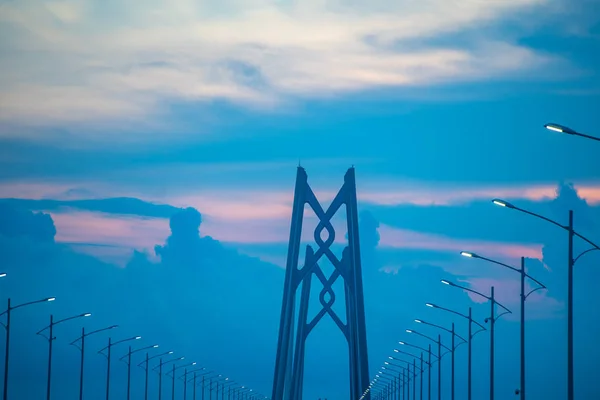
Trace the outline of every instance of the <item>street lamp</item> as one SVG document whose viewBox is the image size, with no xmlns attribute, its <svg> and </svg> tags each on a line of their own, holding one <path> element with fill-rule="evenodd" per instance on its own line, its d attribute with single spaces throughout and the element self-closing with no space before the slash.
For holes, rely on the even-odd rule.
<svg viewBox="0 0 600 400">
<path fill-rule="evenodd" d="M 71 320 L 91 316 L 91 313 L 85 313 L 73 316 L 56 321 L 55 322 L 52 315 L 50 315 L 50 324 L 39 331 L 36 334 L 41 336 L 48 340 L 49 344 L 48 362 L 47 375 L 47 400 L 50 400 L 51 396 L 51 381 L 52 363 L 52 359 L 53 341 L 56 339 L 53 335 L 53 329 L 55 325 Z M 41 333 L 48 329 L 49 333 L 48 337 L 47 337 Z"/>
<path fill-rule="evenodd" d="M 566 226 L 559 223 L 546 217 L 518 207 L 506 201 L 499 199 L 493 199 L 492 202 L 496 205 L 507 208 L 516 210 L 543 220 L 568 231 L 568 283 L 567 310 L 568 338 L 567 336 L 568 358 L 568 396 L 567 400 L 574 400 L 574 380 L 573 347 L 573 272 L 575 263 L 584 255 L 592 251 L 600 250 L 600 246 L 578 233 L 574 231 L 573 224 L 573 210 L 569 210 L 569 222 Z M 578 237 L 592 246 L 592 247 L 584 251 L 574 258 L 573 251 L 573 243 L 574 235 Z"/>
<path fill-rule="evenodd" d="M 4 379 L 3 396 L 3 400 L 7 400 L 8 396 L 8 383 L 9 361 L 10 337 L 10 323 L 11 311 L 19 308 L 34 304 L 46 302 L 51 302 L 56 299 L 53 297 L 43 299 L 25 303 L 12 307 L 11 304 L 11 300 L 9 297 L 8 302 L 7 309 L 3 312 L 0 315 L 1 316 L 5 314 L 7 315 L 6 323 L 0 323 L 6 330 L 5 366 L 4 371 Z"/>
<path fill-rule="evenodd" d="M 423 387 L 422 376 L 424 371 L 423 368 L 423 362 L 427 363 L 428 369 L 428 400 L 431 400 L 431 368 L 432 364 L 431 359 L 431 345 L 428 345 L 428 349 L 423 351 L 427 351 L 428 355 L 428 361 L 423 360 L 423 352 L 421 352 L 420 360 L 421 362 L 421 380 L 420 384 L 421 388 L 421 399 L 422 397 L 422 391 Z M 394 349 L 394 352 L 404 354 L 409 356 L 415 360 L 419 358 L 411 353 L 396 349 Z M 387 359 L 400 361 L 405 363 L 410 364 L 410 363 L 406 361 L 389 355 Z"/>
<path fill-rule="evenodd" d="M 170 360 L 163 363 L 162 357 L 160 358 L 159 363 L 156 367 L 153 368 L 154 371 L 158 368 L 159 379 L 158 394 L 158 399 L 161 400 L 162 396 L 162 367 L 167 364 L 176 362 L 184 359 L 186 358 L 182 356 L 182 357 L 175 358 Z"/>
<path fill-rule="evenodd" d="M 581 133 L 563 125 L 558 124 L 554 123 L 548 123 L 543 126 L 547 129 L 553 131 L 582 137 L 598 141 L 600 141 L 600 138 Z"/>
<path fill-rule="evenodd" d="M 194 399 L 195 397 L 195 393 L 196 389 L 195 386 L 196 382 L 195 379 L 197 370 L 198 371 L 202 371 L 206 369 L 205 367 L 202 367 L 197 369 L 188 371 L 186 367 L 184 370 L 184 374 L 179 377 L 179 379 L 183 380 L 184 384 L 183 399 L 186 400 L 187 396 L 187 385 L 189 381 L 194 380 L 193 386 L 194 394 Z M 192 374 L 190 373 L 194 372 L 194 376 L 192 379 L 188 380 L 187 378 L 188 374 Z"/>
<path fill-rule="evenodd" d="M 165 355 L 169 355 L 175 353 L 172 351 L 169 351 L 150 357 L 148 352 L 146 352 L 146 356 L 144 360 L 138 364 L 138 367 L 143 368 L 145 372 L 145 384 L 144 399 L 147 400 L 148 398 L 148 384 L 149 364 L 148 366 L 149 361 L 156 358 L 161 357 Z"/>
<path fill-rule="evenodd" d="M 118 360 L 123 361 L 125 357 L 127 357 L 127 361 L 125 361 L 128 367 L 127 370 L 127 400 L 131 399 L 130 398 L 130 393 L 131 371 L 131 355 L 137 352 L 150 349 L 153 348 L 157 348 L 160 346 L 157 344 L 149 346 L 148 346 L 134 350 L 132 351 L 131 345 L 130 347 L 129 345 L 128 353 L 123 356 Z"/>
<path fill-rule="evenodd" d="M 501 262 L 478 255 L 474 253 L 462 251 L 460 254 L 466 257 L 481 259 L 494 264 L 502 266 L 519 273 L 520 275 L 520 346 L 520 391 L 519 391 L 521 400 L 525 400 L 525 330 L 525 302 L 528 296 L 537 290 L 546 289 L 546 286 L 525 272 L 525 258 L 521 257 L 520 269 L 511 266 Z M 529 292 L 525 294 L 525 278 L 528 277 L 539 286 L 533 289 Z"/>
<path fill-rule="evenodd" d="M 490 400 L 494 400 L 494 357 L 495 353 L 494 346 L 494 332 L 495 323 L 501 316 L 513 312 L 495 300 L 494 293 L 494 286 L 491 287 L 491 295 L 488 296 L 469 288 L 462 286 L 456 284 L 446 280 L 442 280 L 441 282 L 446 285 L 455 287 L 478 295 L 490 301 L 491 307 L 490 317 L 487 318 L 483 321 L 486 323 L 490 320 L 490 392 Z M 496 304 L 506 311 L 496 316 L 495 313 L 495 306 Z"/>
<path fill-rule="evenodd" d="M 441 343 L 441 337 L 439 334 L 437 341 L 434 339 L 428 336 L 413 330 L 408 330 L 407 328 L 406 332 L 420 336 L 438 345 L 438 353 L 437 357 L 438 363 L 438 400 L 441 400 L 441 361 L 442 357 L 441 350 L 442 347 L 446 349 L 450 352 L 449 348 Z M 408 344 L 404 342 L 399 342 L 399 344 L 406 345 L 413 347 L 418 348 L 425 351 L 423 348 Z"/>
<path fill-rule="evenodd" d="M 467 342 L 462 336 L 458 335 L 455 331 L 455 326 L 452 322 L 452 328 L 448 329 L 439 325 L 427 322 L 419 319 L 415 319 L 415 322 L 420 323 L 424 325 L 428 325 L 445 331 L 451 334 L 451 395 L 451 399 L 454 400 L 455 398 L 455 352 L 456 348 L 462 344 Z M 463 341 L 457 345 L 455 345 L 455 338 L 457 337 Z"/>
<path fill-rule="evenodd" d="M 82 327 L 82 335 L 69 344 L 78 348 L 81 352 L 80 370 L 79 395 L 79 400 L 83 400 L 84 364 L 85 340 L 86 337 L 96 333 L 116 328 L 119 326 L 117 325 L 112 325 L 112 326 L 100 329 L 91 332 L 85 333 L 85 327 Z M 76 343 L 81 340 L 81 344 L 80 348 Z"/>
<path fill-rule="evenodd" d="M 202 376 L 202 383 L 204 383 L 204 379 L 206 374 L 209 374 L 214 372 L 210 370 L 206 371 L 205 370 L 207 369 L 203 367 L 198 369 L 189 371 L 189 373 L 193 373 L 193 377 L 188 380 L 188 382 L 192 381 L 193 383 L 193 400 L 196 400 L 196 396 L 197 378 L 198 376 Z M 204 371 L 203 373 L 199 374 L 197 373 L 200 371 Z M 204 393 L 202 393 L 202 399 L 204 399 Z"/>
<path fill-rule="evenodd" d="M 197 362 L 192 362 L 190 363 L 177 366 L 174 363 L 173 365 L 171 373 L 172 379 L 172 400 L 175 400 L 175 383 L 176 373 L 175 375 L 176 370 L 189 366 L 193 366 L 197 364 Z M 167 376 L 169 376 L 169 373 L 167 373 Z"/>
<path fill-rule="evenodd" d="M 468 400 L 472 399 L 472 393 L 471 389 L 472 385 L 472 340 L 475 335 L 487 329 L 484 326 L 472 319 L 472 311 L 470 306 L 468 316 L 450 309 L 445 308 L 431 303 L 427 303 L 427 306 L 438 309 L 455 314 L 467 319 L 469 321 L 468 332 L 468 394 Z M 481 329 L 472 334 L 472 323 L 477 324 Z M 415 322 L 420 323 L 424 322 L 421 320 L 415 320 Z"/>
<path fill-rule="evenodd" d="M 380 368 L 383 370 L 388 370 L 394 372 L 398 374 L 398 376 L 394 375 L 393 382 L 391 389 L 391 395 L 394 396 L 401 392 L 404 388 L 406 384 L 405 379 L 404 371 L 406 368 L 402 366 L 392 363 L 385 361 L 383 366 Z M 394 369 L 392 367 L 400 368 L 400 370 Z M 405 362 L 409 365 L 411 363 Z M 403 359 L 398 361 L 404 361 Z"/>
<path fill-rule="evenodd" d="M 98 351 L 98 353 L 104 355 L 107 359 L 107 371 L 106 392 L 106 400 L 109 400 L 110 386 L 110 378 L 111 356 L 111 351 L 112 347 L 118 344 L 130 341 L 137 340 L 141 339 L 141 336 L 136 336 L 128 338 L 112 343 L 112 338 L 109 337 L 107 346 Z M 107 350 L 107 354 L 103 354 L 104 350 Z"/>
</svg>

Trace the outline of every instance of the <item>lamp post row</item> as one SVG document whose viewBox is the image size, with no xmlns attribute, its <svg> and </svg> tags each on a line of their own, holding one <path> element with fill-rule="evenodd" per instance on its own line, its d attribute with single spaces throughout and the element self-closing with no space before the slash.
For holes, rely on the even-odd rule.
<svg viewBox="0 0 600 400">
<path fill-rule="evenodd" d="M 8 400 L 8 387 L 11 321 L 11 315 L 14 310 L 27 306 L 40 303 L 56 301 L 55 297 L 49 297 L 38 300 L 20 304 L 13 306 L 9 297 L 6 310 L 0 316 L 6 315 L 6 323 L 0 322 L 6 331 L 4 371 L 3 400 Z M 92 316 L 92 313 L 83 313 L 56 321 L 51 313 L 49 324 L 40 330 L 36 334 L 45 338 L 49 342 L 48 353 L 48 361 L 46 395 L 47 400 L 51 400 L 51 384 L 53 343 L 56 338 L 54 334 L 54 326 L 75 319 Z M 81 335 L 70 343 L 79 349 L 81 354 L 80 363 L 79 386 L 79 399 L 83 400 L 85 347 L 85 341 L 88 336 L 119 327 L 117 324 L 108 327 L 87 332 L 82 328 Z M 114 342 L 109 337 L 107 346 L 97 352 L 107 357 L 107 370 L 106 399 L 109 399 L 110 389 L 110 366 L 112 347 L 118 344 L 140 339 L 140 335 Z M 148 383 L 149 361 L 161 356 L 159 366 L 185 359 L 181 357 L 165 362 L 162 361 L 162 356 L 174 353 L 169 351 L 152 357 L 146 352 L 146 358 L 138 366 L 144 365 L 145 372 L 145 400 L 148 400 Z M 152 345 L 133 350 L 129 345 L 129 352 L 119 359 L 126 362 L 128 366 L 127 381 L 127 399 L 130 399 L 131 367 L 131 357 L 133 353 L 160 347 L 157 345 Z M 193 373 L 193 377 L 190 381 L 194 381 L 194 400 L 196 399 L 196 378 L 202 376 L 202 398 L 204 399 L 205 380 L 203 375 L 213 371 L 209 371 L 203 374 L 198 374 L 198 371 L 205 370 L 205 368 L 190 371 L 186 369 L 183 376 L 184 386 L 184 398 L 185 400 L 188 381 L 186 375 Z M 243 385 L 236 388 L 229 386 L 228 400 L 231 399 L 231 395 L 244 396 L 251 394 L 259 395 Z M 177 366 L 173 364 L 172 399 L 175 399 L 175 371 L 183 367 L 197 365 L 193 362 L 189 364 Z M 229 382 L 222 385 L 229 385 L 235 383 L 228 378 L 224 379 Z M 211 382 L 216 378 L 222 378 L 222 374 L 211 378 Z M 159 372 L 159 383 L 162 378 L 162 371 Z M 5 277 L 7 273 L 0 273 L 0 278 Z M 159 400 L 162 392 L 159 384 Z M 262 400 L 268 397 L 260 395 Z M 224 400 L 224 392 L 222 391 L 222 400 Z"/>
</svg>

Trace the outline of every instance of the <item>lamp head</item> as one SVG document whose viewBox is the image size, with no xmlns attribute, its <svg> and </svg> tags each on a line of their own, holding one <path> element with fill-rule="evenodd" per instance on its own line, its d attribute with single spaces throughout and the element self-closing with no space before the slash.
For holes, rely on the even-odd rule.
<svg viewBox="0 0 600 400">
<path fill-rule="evenodd" d="M 575 134 L 576 132 L 572 129 L 560 124 L 554 123 L 548 123 L 543 126 L 547 129 L 550 130 L 557 132 L 569 134 Z"/>
<path fill-rule="evenodd" d="M 422 320 L 417 319 L 413 320 L 417 323 L 422 323 Z"/>
<path fill-rule="evenodd" d="M 159 346 L 160 345 L 156 344 L 151 347 L 155 348 L 158 348 Z"/>
<path fill-rule="evenodd" d="M 441 284 L 442 282 L 443 284 L 452 286 L 452 283 L 446 280 L 441 280 Z"/>
<path fill-rule="evenodd" d="M 473 258 L 477 258 L 478 257 L 475 253 L 463 251 L 461 251 L 460 254 L 461 255 L 465 257 Z"/>
<path fill-rule="evenodd" d="M 508 202 L 500 199 L 494 199 L 492 200 L 493 204 L 503 207 L 510 208 L 515 208 L 515 206 Z"/>
<path fill-rule="evenodd" d="M 428 303 L 424 304 L 428 307 L 434 308 L 435 306 L 434 305 L 430 303 Z"/>
<path fill-rule="evenodd" d="M 56 298 L 54 297 L 49 297 L 51 298 L 47 298 L 46 301 L 51 302 L 56 300 Z"/>
<path fill-rule="evenodd" d="M 405 345 L 405 342 L 398 342 L 399 344 L 404 345 Z"/>
<path fill-rule="evenodd" d="M 5 273 L 0 273 L 0 278 L 5 277 L 8 275 Z"/>
<path fill-rule="evenodd" d="M 141 336 L 137 336 L 136 335 L 135 340 L 137 340 L 141 339 Z"/>
<path fill-rule="evenodd" d="M 81 315 L 83 317 L 88 317 L 92 315 L 91 313 L 86 313 Z"/>
<path fill-rule="evenodd" d="M 409 333 L 413 333 L 413 331 L 409 329 L 406 329 L 406 332 Z"/>
</svg>

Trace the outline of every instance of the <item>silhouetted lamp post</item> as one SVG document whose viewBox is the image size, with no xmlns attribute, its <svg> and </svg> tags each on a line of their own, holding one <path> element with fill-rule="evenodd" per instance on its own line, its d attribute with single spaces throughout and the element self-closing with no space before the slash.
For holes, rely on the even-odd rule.
<svg viewBox="0 0 600 400">
<path fill-rule="evenodd" d="M 186 358 L 182 356 L 182 357 L 175 358 L 170 360 L 163 363 L 162 357 L 161 359 L 160 357 L 159 364 L 155 367 L 152 369 L 154 370 L 158 369 L 159 378 L 158 395 L 158 399 L 161 400 L 162 396 L 162 370 L 163 366 L 167 364 L 176 362 L 184 359 Z"/>
<path fill-rule="evenodd" d="M 24 307 L 29 305 L 46 302 L 51 302 L 56 299 L 53 297 L 43 299 L 25 303 L 15 306 L 11 306 L 11 300 L 9 297 L 8 302 L 7 309 L 3 312 L 0 315 L 1 316 L 5 314 L 7 315 L 6 323 L 1 323 L 6 330 L 6 339 L 5 358 L 4 379 L 3 396 L 3 400 L 7 400 L 8 396 L 8 383 L 9 361 L 10 337 L 10 319 L 12 310 Z"/>
<path fill-rule="evenodd" d="M 148 383 L 149 365 L 149 361 L 156 358 L 161 357 L 165 355 L 169 355 L 175 353 L 172 351 L 168 351 L 163 353 L 150 357 L 148 351 L 146 354 L 145 360 L 144 360 L 137 365 L 139 367 L 144 369 L 145 373 L 145 382 L 144 399 L 147 400 L 148 398 Z"/>
<path fill-rule="evenodd" d="M 544 125 L 546 129 L 557 132 L 578 136 L 597 141 L 600 141 L 600 138 L 585 134 L 576 131 L 566 126 L 554 123 L 548 123 Z"/>
<path fill-rule="evenodd" d="M 175 375 L 176 370 L 190 366 L 193 366 L 197 364 L 196 362 L 191 362 L 191 363 L 178 366 L 174 364 L 173 364 L 171 373 L 172 379 L 172 400 L 175 400 L 175 381 L 176 373 Z"/>
<path fill-rule="evenodd" d="M 392 396 L 395 394 L 399 394 L 401 390 L 404 390 L 404 385 L 406 384 L 404 381 L 404 371 L 406 368 L 397 364 L 392 363 L 387 361 L 386 360 L 381 368 L 383 370 L 387 370 L 395 372 L 391 388 Z M 411 364 L 403 360 L 397 360 L 400 361 L 404 361 L 409 365 Z M 398 368 L 400 369 L 394 369 L 394 367 Z"/>
<path fill-rule="evenodd" d="M 132 338 L 123 339 L 113 343 L 111 338 L 108 339 L 108 345 L 97 352 L 103 355 L 107 358 L 107 371 L 106 392 L 106 400 L 109 400 L 110 388 L 110 378 L 111 356 L 111 351 L 112 347 L 118 344 L 130 341 L 137 340 L 141 339 L 141 336 L 130 337 Z M 107 354 L 103 354 L 104 350 L 107 350 Z"/>
<path fill-rule="evenodd" d="M 472 340 L 475 335 L 487 329 L 483 326 L 476 321 L 472 319 L 472 310 L 470 306 L 468 316 L 450 309 L 439 306 L 431 303 L 427 303 L 426 305 L 432 308 L 438 309 L 458 315 L 468 320 L 469 321 L 468 332 L 468 373 L 468 400 L 472 400 Z M 480 327 L 481 329 L 473 333 L 472 332 L 472 323 L 474 323 Z M 422 323 L 422 320 L 414 320 L 418 323 Z"/>
<path fill-rule="evenodd" d="M 194 386 L 193 391 L 194 389 L 194 399 L 195 397 L 195 390 L 196 392 L 195 386 L 196 382 L 195 378 L 197 374 L 198 371 L 202 371 L 206 370 L 205 366 L 197 369 L 188 371 L 186 367 L 184 370 L 184 374 L 180 376 L 179 380 L 180 379 L 183 380 L 184 384 L 183 399 L 186 400 L 187 394 L 187 383 L 192 380 L 194 381 L 193 386 Z M 191 374 L 192 372 L 194 373 L 193 377 L 189 381 L 187 378 L 188 374 Z M 209 373 L 213 371 L 209 371 L 205 373 Z"/>
<path fill-rule="evenodd" d="M 488 262 L 502 266 L 512 270 L 520 274 L 520 354 L 520 391 L 519 391 L 521 400 L 525 400 L 525 387 L 526 383 L 525 378 L 525 302 L 528 296 L 534 292 L 541 289 L 546 289 L 546 286 L 525 272 L 525 258 L 521 257 L 520 269 L 511 266 L 501 262 L 481 256 L 471 252 L 464 252 L 459 253 L 465 257 L 482 259 Z M 526 293 L 525 292 L 525 279 L 526 277 L 532 280 L 539 286 Z"/>
<path fill-rule="evenodd" d="M 438 345 L 438 354 L 436 357 L 438 361 L 438 400 L 441 400 L 441 362 L 442 358 L 441 349 L 442 347 L 450 352 L 452 350 L 441 343 L 441 337 L 439 334 L 437 340 L 434 339 L 428 336 L 418 332 L 414 330 L 406 330 L 406 332 L 420 336 L 429 340 Z M 421 349 L 423 351 L 428 351 L 423 348 L 408 344 L 404 342 L 399 342 L 399 344 L 406 345 L 417 348 Z"/>
<path fill-rule="evenodd" d="M 478 295 L 490 301 L 491 306 L 490 317 L 486 318 L 484 322 L 490 321 L 490 400 L 494 400 L 494 364 L 495 349 L 494 343 L 495 323 L 501 316 L 513 312 L 495 300 L 494 293 L 494 287 L 492 286 L 490 290 L 492 295 L 488 296 L 472 289 L 458 285 L 446 280 L 442 280 L 441 282 L 446 285 L 455 287 Z M 495 316 L 495 305 L 499 306 L 505 310 L 505 312 Z"/>
<path fill-rule="evenodd" d="M 71 320 L 91 316 L 91 313 L 85 313 L 73 316 L 56 321 L 55 322 L 52 315 L 50 315 L 50 324 L 39 331 L 36 334 L 41 336 L 48 340 L 49 344 L 48 362 L 47 375 L 47 394 L 46 396 L 47 400 L 50 400 L 51 396 L 51 381 L 52 363 L 52 359 L 53 341 L 56 339 L 53 335 L 53 330 L 55 325 Z M 49 333 L 48 337 L 47 337 L 41 333 L 48 329 Z"/>
<path fill-rule="evenodd" d="M 573 211 L 569 210 L 568 218 L 569 222 L 566 226 L 559 223 L 546 217 L 515 206 L 509 202 L 499 199 L 495 199 L 491 201 L 496 205 L 507 208 L 516 210 L 543 220 L 568 231 L 568 286 L 567 305 L 568 333 L 567 338 L 568 356 L 568 396 L 567 400 L 574 400 L 574 377 L 573 354 L 573 272 L 574 266 L 578 259 L 584 255 L 592 251 L 600 250 L 599 246 L 585 237 L 574 231 L 573 224 Z M 574 258 L 573 251 L 573 242 L 574 236 L 579 237 L 593 247 L 584 251 Z"/>
<path fill-rule="evenodd" d="M 455 398 L 455 352 L 456 348 L 462 344 L 468 342 L 462 336 L 458 335 L 455 331 L 455 326 L 452 322 L 452 328 L 448 329 L 444 327 L 418 319 L 415 319 L 415 322 L 434 327 L 445 331 L 451 334 L 451 350 L 450 348 L 451 356 L 451 399 L 454 400 Z M 455 343 L 455 338 L 457 337 L 463 341 L 457 345 Z"/>
<path fill-rule="evenodd" d="M 81 353 L 80 369 L 79 390 L 79 400 L 83 400 L 83 393 L 84 371 L 84 366 L 85 344 L 85 338 L 90 335 L 104 331 L 113 329 L 118 327 L 118 325 L 112 325 L 112 326 L 86 333 L 85 331 L 85 327 L 82 328 L 82 335 L 69 344 L 73 345 L 79 349 Z M 79 348 L 76 343 L 81 340 L 81 345 Z"/>
<path fill-rule="evenodd" d="M 213 373 L 213 371 L 206 371 L 206 368 L 202 367 L 195 370 L 188 371 L 188 373 L 193 373 L 192 379 L 191 377 L 188 381 L 189 382 L 193 382 L 193 400 L 196 400 L 197 377 L 201 376 L 204 380 L 204 376 L 208 374 Z M 200 371 L 205 371 L 200 374 L 197 373 Z M 202 397 L 203 399 L 203 395 L 202 393 Z"/>
<path fill-rule="evenodd" d="M 156 344 L 134 350 L 133 351 L 131 346 L 129 346 L 128 351 L 128 353 L 123 356 L 118 360 L 123 361 L 127 364 L 127 400 L 131 399 L 130 398 L 131 376 L 131 358 L 132 354 L 145 350 L 147 350 L 153 348 L 158 348 L 159 346 L 160 345 Z M 127 357 L 127 361 L 123 360 Z"/>
</svg>

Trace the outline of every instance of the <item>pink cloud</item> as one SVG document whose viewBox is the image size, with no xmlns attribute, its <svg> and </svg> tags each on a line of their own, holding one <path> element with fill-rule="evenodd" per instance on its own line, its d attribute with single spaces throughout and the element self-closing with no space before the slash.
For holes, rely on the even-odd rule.
<svg viewBox="0 0 600 400">
<path fill-rule="evenodd" d="M 259 188 L 251 190 L 227 187 L 211 188 L 194 192 L 189 190 L 184 194 L 179 194 L 184 188 L 165 188 L 160 192 L 153 188 L 134 190 L 129 187 L 120 187 L 100 182 L 41 183 L 33 182 L 9 182 L 0 184 L 0 197 L 8 197 L 38 199 L 45 198 L 64 199 L 96 198 L 121 196 L 134 197 L 184 207 L 195 207 L 205 215 L 220 219 L 241 220 L 290 218 L 294 191 L 286 185 L 286 190 Z M 511 199 L 526 199 L 536 201 L 556 198 L 557 184 L 540 184 L 478 187 L 471 187 L 459 184 L 440 186 L 439 184 L 428 186 L 421 182 L 381 181 L 366 180 L 358 185 L 358 198 L 360 202 L 378 205 L 400 205 L 404 204 L 425 205 L 442 205 L 463 204 L 475 200 L 487 200 L 497 197 Z M 578 184 L 574 185 L 580 196 L 592 205 L 600 204 L 600 184 Z M 329 203 L 337 192 L 333 190 L 315 190 L 320 202 Z"/>
<path fill-rule="evenodd" d="M 67 212 L 49 212 L 53 219 L 57 230 L 56 241 L 61 242 L 83 244 L 89 243 L 120 247 L 128 247 L 132 249 L 146 250 L 153 252 L 154 244 L 163 243 L 166 237 L 170 234 L 168 221 L 164 219 L 118 216 L 108 214 L 93 212 L 71 211 Z"/>
<path fill-rule="evenodd" d="M 542 249 L 543 245 L 526 245 L 476 240 L 454 239 L 446 236 L 424 233 L 391 227 L 383 224 L 379 227 L 380 239 L 379 245 L 383 247 L 416 249 L 438 251 L 459 252 L 464 250 L 478 253 L 485 254 L 489 257 L 496 257 L 504 259 L 517 259 L 523 256 L 525 257 L 542 259 Z"/>
</svg>

